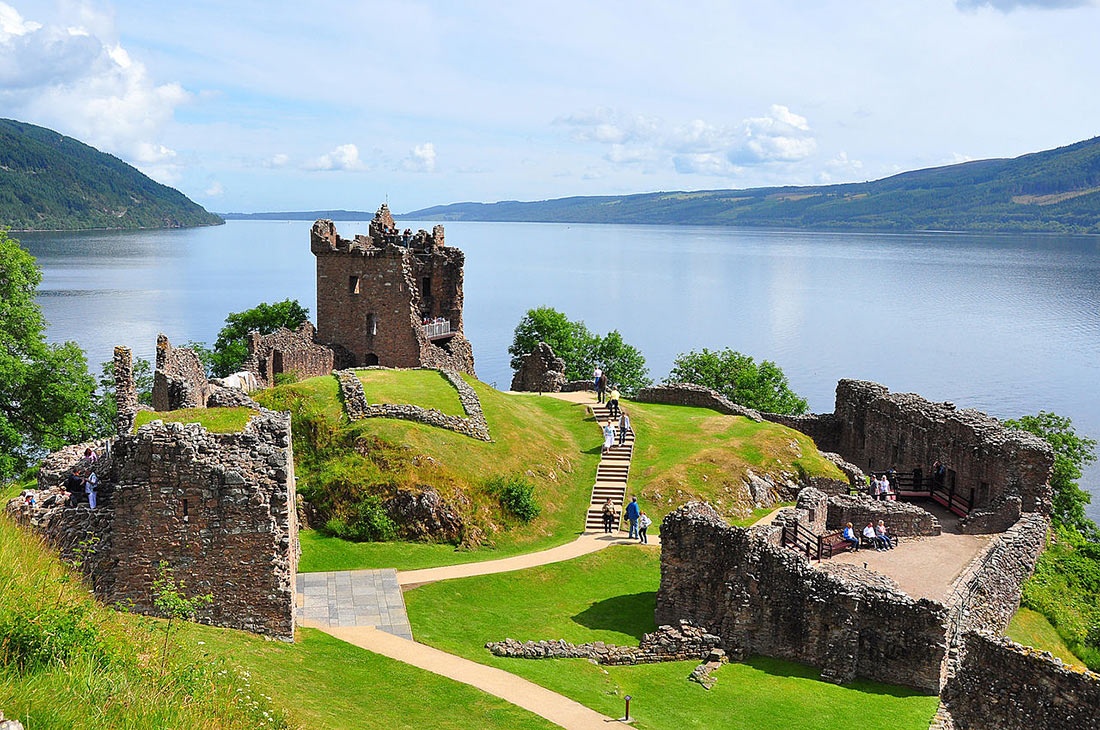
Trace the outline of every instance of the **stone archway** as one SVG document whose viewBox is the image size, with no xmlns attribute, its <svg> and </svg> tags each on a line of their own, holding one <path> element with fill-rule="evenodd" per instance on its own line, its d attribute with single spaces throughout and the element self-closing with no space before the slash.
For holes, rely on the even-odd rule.
<svg viewBox="0 0 1100 730">
<path fill-rule="evenodd" d="M 379 365 L 379 359 L 376 353 L 372 353 L 365 354 L 363 359 L 362 366 L 375 366 Z"/>
</svg>

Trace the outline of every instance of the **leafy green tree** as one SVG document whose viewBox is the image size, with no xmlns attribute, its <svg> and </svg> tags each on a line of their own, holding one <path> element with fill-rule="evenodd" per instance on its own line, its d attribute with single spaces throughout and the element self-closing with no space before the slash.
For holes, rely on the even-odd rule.
<svg viewBox="0 0 1100 730">
<path fill-rule="evenodd" d="M 1092 501 L 1089 493 L 1079 487 L 1077 481 L 1082 475 L 1084 467 L 1096 461 L 1097 441 L 1078 435 L 1074 430 L 1071 419 L 1049 412 L 1041 411 L 1036 415 L 1026 415 L 1017 419 L 1004 421 L 1006 426 L 1030 432 L 1046 440 L 1054 450 L 1055 460 L 1050 482 L 1053 491 L 1052 520 L 1056 525 L 1076 531 L 1092 542 L 1100 542 L 1100 528 L 1085 515 L 1085 507 Z"/>
<path fill-rule="evenodd" d="M 644 357 L 638 349 L 624 341 L 621 335 L 616 329 L 604 336 L 597 338 L 593 351 L 593 362 L 599 365 L 607 375 L 609 381 L 626 395 L 634 395 L 640 389 L 653 383 L 649 376 Z"/>
<path fill-rule="evenodd" d="M 519 370 L 522 365 L 524 356 L 533 351 L 540 341 L 550 345 L 556 355 L 565 361 L 567 379 L 587 379 L 592 373 L 592 355 L 596 339 L 582 321 L 571 321 L 565 314 L 546 306 L 528 310 L 515 329 L 513 343 L 508 349 L 513 370 Z"/>
<path fill-rule="evenodd" d="M 42 277 L 33 257 L 19 246 L 18 242 L 0 231 L 0 479 L 10 478 L 22 471 L 32 459 L 44 452 L 91 438 L 95 433 L 98 417 L 94 393 L 96 384 L 88 369 L 84 354 L 73 341 L 58 345 L 47 345 L 44 334 L 46 323 L 33 297 Z"/>
<path fill-rule="evenodd" d="M 288 299 L 272 304 L 262 303 L 250 309 L 228 315 L 215 343 L 210 359 L 212 373 L 218 377 L 225 377 L 239 370 L 248 357 L 247 336 L 252 331 L 258 331 L 262 334 L 269 334 L 283 327 L 295 329 L 308 318 L 308 309 L 301 306 L 298 301 Z"/>
<path fill-rule="evenodd" d="M 711 351 L 705 348 L 698 352 L 681 353 L 674 361 L 668 381 L 693 383 L 711 388 L 738 404 L 761 411 L 792 415 L 804 414 L 807 410 L 807 401 L 792 390 L 784 373 L 776 363 L 766 360 L 756 363 L 752 357 L 728 348 L 718 351 Z"/>
</svg>

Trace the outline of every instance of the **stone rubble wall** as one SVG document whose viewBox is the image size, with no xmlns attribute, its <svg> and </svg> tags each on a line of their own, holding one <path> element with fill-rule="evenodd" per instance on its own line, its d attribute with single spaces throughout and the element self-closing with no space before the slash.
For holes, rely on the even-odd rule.
<svg viewBox="0 0 1100 730">
<path fill-rule="evenodd" d="M 113 353 L 116 411 L 115 423 L 116 433 L 129 433 L 133 428 L 138 408 L 138 397 L 134 380 L 132 354 L 129 348 L 116 346 Z"/>
<path fill-rule="evenodd" d="M 714 649 L 720 648 L 720 638 L 700 627 L 684 622 L 679 622 L 675 625 L 661 625 L 655 632 L 645 634 L 638 647 L 622 646 L 597 642 L 574 644 L 560 640 L 522 642 L 509 638 L 499 642 L 488 642 L 485 647 L 495 656 L 530 659 L 555 659 L 576 658 L 587 659 L 603 665 L 630 665 L 650 663 L 693 660 L 704 661 Z"/>
<path fill-rule="evenodd" d="M 913 503 L 887 500 L 874 500 L 867 496 L 834 495 L 828 498 L 828 507 L 827 530 L 841 530 L 850 522 L 858 532 L 869 522 L 877 524 L 879 520 L 884 521 L 889 534 L 899 537 L 926 536 L 937 536 L 943 532 L 937 517 Z"/>
<path fill-rule="evenodd" d="M 39 531 L 67 557 L 90 535 L 98 538 L 93 556 L 84 563 L 97 595 L 108 603 L 131 602 L 139 613 L 155 613 L 150 590 L 161 561 L 166 561 L 189 595 L 212 593 L 213 603 L 202 606 L 197 617 L 200 622 L 292 640 L 294 633 L 294 579 L 299 551 L 295 507 L 295 486 L 289 415 L 266 412 L 253 417 L 241 433 L 212 434 L 198 424 L 153 422 L 115 439 L 109 469 L 101 474 L 100 507 L 93 511 L 84 506 L 26 509 L 9 503 L 8 510 L 16 520 Z"/>
<path fill-rule="evenodd" d="M 349 419 L 354 421 L 369 418 L 392 418 L 417 422 L 449 430 L 484 441 L 491 441 L 491 435 L 476 391 L 464 381 L 457 372 L 446 370 L 439 370 L 457 390 L 461 404 L 467 414 L 465 418 L 443 413 L 436 409 L 428 409 L 409 404 L 368 404 L 362 384 L 354 370 L 341 370 L 335 372 Z"/>
<path fill-rule="evenodd" d="M 831 414 L 809 414 L 796 416 L 766 412 L 760 412 L 761 419 L 788 427 L 810 436 L 821 451 L 835 451 L 842 425 L 840 421 Z"/>
<path fill-rule="evenodd" d="M 841 683 L 860 677 L 939 692 L 947 653 L 947 608 L 931 600 L 915 600 L 896 589 L 888 578 L 855 566 L 823 570 L 813 568 L 802 554 L 775 545 L 776 525 L 762 530 L 730 527 L 708 506 L 694 501 L 669 514 L 662 523 L 661 582 L 657 597 L 657 624 L 674 624 L 681 620 L 707 627 L 720 637 L 724 650 L 737 660 L 756 653 L 820 667 L 825 680 Z"/>
<path fill-rule="evenodd" d="M 242 368 L 255 374 L 268 387 L 274 384 L 275 374 L 294 372 L 302 379 L 330 374 L 334 368 L 335 355 L 333 349 L 315 342 L 316 330 L 308 319 L 295 330 L 280 327 L 276 332 L 264 335 L 254 331 L 249 334 L 248 344 L 249 358 Z"/>
<path fill-rule="evenodd" d="M 577 392 L 594 391 L 594 383 L 592 379 L 585 380 L 567 380 L 561 387 L 560 392 Z"/>
<path fill-rule="evenodd" d="M 157 337 L 156 358 L 152 396 L 154 411 L 168 411 L 186 408 L 204 408 L 211 389 L 205 374 L 205 368 L 195 352 L 185 348 L 173 348 L 165 334 L 161 333 Z"/>
<path fill-rule="evenodd" d="M 525 355 L 521 367 L 514 375 L 510 389 L 517 392 L 560 392 L 566 382 L 565 373 L 565 361 L 561 358 L 556 356 L 551 346 L 544 342 L 539 342 L 535 349 Z"/>
<path fill-rule="evenodd" d="M 754 410 L 737 404 L 712 389 L 703 386 L 687 383 L 665 383 L 659 385 L 651 386 L 641 389 L 636 398 L 637 402 L 703 407 L 712 409 L 724 414 L 742 416 L 757 422 L 763 420 L 761 414 Z"/>
<path fill-rule="evenodd" d="M 944 700 L 958 730 L 984 730 L 991 727 L 1000 730 L 1100 730 L 1100 675 L 1064 664 L 1050 654 L 981 633 L 966 633 L 963 654 L 959 669 L 945 687 Z"/>
</svg>

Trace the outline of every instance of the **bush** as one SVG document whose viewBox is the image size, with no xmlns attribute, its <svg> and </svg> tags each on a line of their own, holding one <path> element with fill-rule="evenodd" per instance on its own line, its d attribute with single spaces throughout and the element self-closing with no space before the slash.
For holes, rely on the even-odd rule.
<svg viewBox="0 0 1100 730">
<path fill-rule="evenodd" d="M 87 605 L 81 604 L 61 606 L 57 605 L 29 614 L 22 609 L 32 607 L 27 604 L 13 603 L 0 610 L 0 665 L 12 664 L 24 671 L 37 669 L 55 662 L 67 662 L 77 656 L 84 656 L 101 663 L 109 663 L 113 656 L 97 630 Z"/>
<path fill-rule="evenodd" d="M 528 523 L 540 514 L 541 509 L 534 495 L 534 485 L 524 477 L 519 475 L 493 477 L 487 484 L 487 491 L 496 497 L 505 512 L 514 516 L 524 523 Z"/>
<path fill-rule="evenodd" d="M 298 382 L 300 379 L 299 375 L 295 370 L 282 373 L 276 373 L 274 376 L 274 385 L 276 386 L 292 384 Z"/>
<path fill-rule="evenodd" d="M 397 524 L 386 514 L 380 498 L 372 495 L 364 497 L 355 505 L 353 515 L 348 519 L 338 516 L 330 517 L 322 530 L 329 535 L 356 542 L 386 541 L 394 539 L 397 535 Z"/>
</svg>

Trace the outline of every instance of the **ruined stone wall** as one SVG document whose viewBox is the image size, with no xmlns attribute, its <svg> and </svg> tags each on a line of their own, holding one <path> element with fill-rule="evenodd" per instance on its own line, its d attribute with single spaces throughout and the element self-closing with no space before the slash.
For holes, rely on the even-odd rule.
<svg viewBox="0 0 1100 730">
<path fill-rule="evenodd" d="M 1000 730 L 1100 730 L 1100 675 L 1083 670 L 1068 667 L 1048 653 L 1019 645 L 1007 639 L 999 639 L 979 633 L 968 633 L 965 638 L 965 648 L 959 669 L 945 687 L 943 698 L 958 730 L 984 730 L 991 727 Z"/>
<path fill-rule="evenodd" d="M 138 408 L 138 399 L 133 374 L 132 352 L 129 348 L 118 346 L 114 348 L 113 360 L 116 408 L 115 427 L 117 433 L 129 433 L 133 428 Z"/>
<path fill-rule="evenodd" d="M 154 422 L 115 439 L 109 470 L 101 475 L 98 509 L 58 507 L 16 511 L 15 518 L 40 531 L 68 557 L 76 545 L 90 534 L 100 539 L 85 567 L 98 595 L 108 603 L 132 601 L 136 612 L 153 613 L 151 589 L 160 561 L 166 561 L 189 595 L 211 593 L 214 601 L 199 610 L 198 621 L 289 639 L 294 633 L 294 579 L 299 551 L 295 508 L 295 487 L 289 416 L 268 412 L 255 416 L 241 433 L 213 434 L 196 424 Z"/>
<path fill-rule="evenodd" d="M 934 515 L 914 504 L 897 501 L 878 501 L 862 495 L 858 496 L 834 495 L 828 499 L 828 512 L 827 527 L 830 531 L 843 529 L 849 522 L 859 531 L 869 522 L 877 524 L 880 519 L 885 522 L 888 534 L 899 537 L 940 535 L 942 531 L 940 523 Z"/>
<path fill-rule="evenodd" d="M 795 416 L 765 412 L 760 412 L 761 419 L 788 427 L 810 436 L 821 451 L 835 451 L 839 443 L 841 424 L 832 414 L 812 414 Z"/>
<path fill-rule="evenodd" d="M 295 331 L 283 327 L 268 335 L 261 335 L 257 332 L 250 333 L 248 344 L 249 358 L 243 368 L 256 374 L 263 384 L 272 386 L 276 374 L 294 372 L 302 379 L 330 374 L 334 367 L 334 353 L 332 349 L 314 342 L 316 331 L 311 322 L 305 321 Z"/>
<path fill-rule="evenodd" d="M 317 260 L 317 340 L 349 354 L 352 366 L 377 365 L 392 367 L 440 367 L 473 373 L 473 349 L 462 334 L 463 274 L 464 255 L 460 250 L 444 246 L 442 226 L 430 236 L 421 230 L 407 248 L 397 244 L 392 236 L 369 237 L 359 236 L 351 241 L 339 237 L 331 220 L 317 220 L 311 231 L 311 249 Z M 426 317 L 445 317 L 450 321 L 453 337 L 432 343 L 423 331 L 422 320 Z"/>
<path fill-rule="evenodd" d="M 531 352 L 525 355 L 520 369 L 515 372 L 511 385 L 511 390 L 519 392 L 560 392 L 566 381 L 564 373 L 565 369 L 565 363 L 563 359 L 556 356 L 552 348 L 548 343 L 540 342 Z"/>
<path fill-rule="evenodd" d="M 743 416 L 754 421 L 762 421 L 761 414 L 754 410 L 737 404 L 712 389 L 703 386 L 687 383 L 665 383 L 641 389 L 636 398 L 637 402 L 692 406 L 709 408 L 724 414 Z"/>
<path fill-rule="evenodd" d="M 702 628 L 681 622 L 678 626 L 662 625 L 654 632 L 644 634 L 638 647 L 614 645 L 598 642 L 575 644 L 561 640 L 544 640 L 520 642 L 513 639 L 487 643 L 486 647 L 494 656 L 530 659 L 549 659 L 582 658 L 604 665 L 628 665 L 674 661 L 703 660 L 714 650 L 720 648 L 720 638 Z"/>
<path fill-rule="evenodd" d="M 754 654 L 783 658 L 822 668 L 822 678 L 843 683 L 857 676 L 939 692 L 947 652 L 946 607 L 927 599 L 915 600 L 897 590 L 886 577 L 849 565 L 825 571 L 812 568 L 802 554 L 774 545 L 762 531 L 727 526 L 709 506 L 691 502 L 667 516 L 662 524 L 661 584 L 658 592 L 656 618 L 659 625 L 687 620 L 720 636 L 725 650 L 736 658 Z"/>
<path fill-rule="evenodd" d="M 154 380 L 152 395 L 154 411 L 167 411 L 185 408 L 204 408 L 211 391 L 202 362 L 192 350 L 184 348 L 173 348 L 165 334 L 161 333 L 157 339 Z"/>
</svg>

